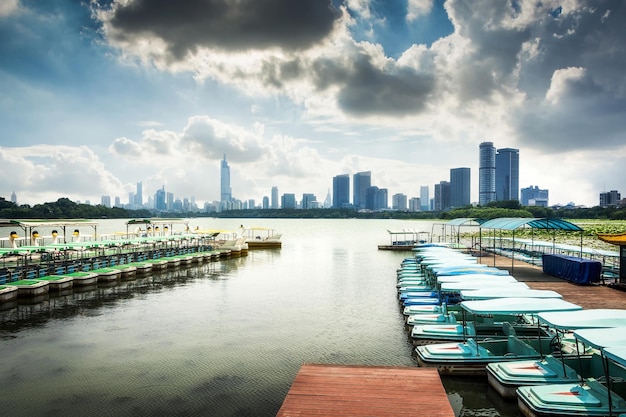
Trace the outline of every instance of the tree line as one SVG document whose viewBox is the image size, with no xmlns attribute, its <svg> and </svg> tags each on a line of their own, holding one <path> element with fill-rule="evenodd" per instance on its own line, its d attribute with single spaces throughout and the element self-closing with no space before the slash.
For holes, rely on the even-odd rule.
<svg viewBox="0 0 626 417">
<path fill-rule="evenodd" d="M 256 209 L 223 211 L 218 213 L 214 212 L 158 212 L 146 209 L 133 210 L 117 207 L 110 208 L 105 206 L 76 203 L 66 198 L 60 198 L 55 202 L 50 202 L 33 205 L 17 205 L 0 196 L 0 217 L 7 219 L 73 219 L 136 218 L 165 217 L 177 218 L 198 217 L 237 218 L 334 218 L 343 219 L 348 218 L 371 219 L 437 219 L 472 218 L 489 219 L 507 217 L 520 217 L 577 219 L 626 220 L 626 208 L 607 207 L 575 208 L 556 208 L 533 206 L 523 206 L 516 200 L 491 202 L 484 206 L 469 206 L 443 211 L 432 211 L 414 212 L 391 210 L 371 212 L 344 208 L 312 209 L 308 210 L 296 209 Z"/>
</svg>

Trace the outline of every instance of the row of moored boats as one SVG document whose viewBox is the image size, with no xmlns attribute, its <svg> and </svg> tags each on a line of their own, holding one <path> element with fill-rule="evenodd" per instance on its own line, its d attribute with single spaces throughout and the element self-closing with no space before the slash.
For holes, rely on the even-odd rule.
<svg viewBox="0 0 626 417">
<path fill-rule="evenodd" d="M 437 368 L 441 374 L 487 377 L 490 385 L 505 399 L 517 400 L 521 412 L 526 416 L 626 416 L 626 309 L 586 309 L 565 300 L 556 291 L 531 289 L 505 271 L 479 263 L 476 257 L 448 247 L 428 244 L 413 248 L 414 256 L 404 260 L 397 272 L 397 288 L 408 330 L 415 348 L 414 352 L 420 366 Z"/>
</svg>

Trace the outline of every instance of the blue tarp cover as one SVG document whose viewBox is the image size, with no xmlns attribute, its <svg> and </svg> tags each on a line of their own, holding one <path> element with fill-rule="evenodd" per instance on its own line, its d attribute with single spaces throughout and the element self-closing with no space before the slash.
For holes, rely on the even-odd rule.
<svg viewBox="0 0 626 417">
<path fill-rule="evenodd" d="M 542 257 L 543 271 L 548 274 L 579 284 L 587 284 L 600 281 L 600 277 L 602 268 L 601 262 L 572 256 L 553 254 L 544 254 Z"/>
</svg>

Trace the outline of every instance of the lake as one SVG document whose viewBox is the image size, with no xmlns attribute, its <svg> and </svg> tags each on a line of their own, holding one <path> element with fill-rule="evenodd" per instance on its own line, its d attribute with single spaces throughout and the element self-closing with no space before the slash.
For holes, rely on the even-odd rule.
<svg viewBox="0 0 626 417">
<path fill-rule="evenodd" d="M 181 268 L 87 290 L 74 290 L 34 304 L 22 300 L 18 306 L 0 311 L 0 414 L 9 416 L 274 416 L 278 411 L 302 363 L 416 366 L 395 288 L 395 271 L 410 252 L 379 251 L 376 245 L 390 241 L 386 230 L 411 229 L 430 232 L 434 223 L 427 221 L 332 219 L 191 219 L 190 228 L 238 229 L 239 225 L 272 227 L 283 233 L 283 248 L 276 250 L 251 250 L 248 256 Z M 447 378 L 443 382 L 457 416 L 518 416 L 516 403 L 503 403 L 483 379 Z M 97 230 L 101 234 L 127 230 L 123 220 L 103 220 Z"/>
</svg>

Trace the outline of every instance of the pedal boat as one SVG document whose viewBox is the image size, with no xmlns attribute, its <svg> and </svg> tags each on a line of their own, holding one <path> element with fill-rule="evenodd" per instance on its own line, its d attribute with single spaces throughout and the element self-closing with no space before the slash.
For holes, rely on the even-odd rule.
<svg viewBox="0 0 626 417">
<path fill-rule="evenodd" d="M 595 309 L 569 312 L 538 314 L 538 320 L 555 329 L 571 340 L 566 342 L 575 345 L 576 355 L 565 356 L 561 355 L 547 355 L 541 359 L 535 360 L 494 363 L 488 364 L 486 368 L 489 383 L 504 399 L 517 399 L 517 388 L 521 386 L 572 383 L 580 382 L 583 378 L 596 377 L 603 375 L 603 366 L 599 350 L 608 346 L 617 346 L 626 344 L 626 310 L 610 309 Z M 562 343 L 556 339 L 554 343 Z M 572 343 L 571 337 L 576 341 Z"/>
<path fill-rule="evenodd" d="M 599 377 L 585 378 L 582 382 L 574 383 L 539 385 L 519 387 L 517 391 L 519 408 L 522 414 L 527 417 L 553 417 L 557 416 L 570 417 L 579 416 L 602 417 L 616 417 L 626 413 L 626 382 L 626 347 L 621 346 L 617 347 L 606 347 L 599 350 L 605 365 L 605 374 Z M 613 329 L 606 329 L 609 333 Z"/>
<path fill-rule="evenodd" d="M 540 359 L 550 351 L 551 337 L 523 336 L 511 334 L 507 336 L 478 340 L 470 338 L 460 342 L 430 344 L 416 347 L 415 352 L 419 366 L 436 367 L 441 374 L 468 375 L 485 375 L 487 363 L 528 359 Z M 478 315 L 503 314 L 514 314 L 532 317 L 543 311 L 566 311 L 581 310 L 582 307 L 559 298 L 553 299 L 511 298 L 500 298 L 488 300 L 464 301 L 461 304 L 462 309 L 471 314 Z"/>
</svg>

